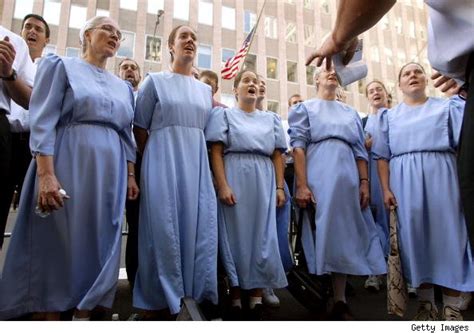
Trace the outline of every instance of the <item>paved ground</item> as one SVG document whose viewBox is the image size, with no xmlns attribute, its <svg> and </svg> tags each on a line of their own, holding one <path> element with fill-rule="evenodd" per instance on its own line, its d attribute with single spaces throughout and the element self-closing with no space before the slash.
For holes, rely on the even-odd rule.
<svg viewBox="0 0 474 333">
<path fill-rule="evenodd" d="M 350 277 L 349 280 L 354 290 L 355 294 L 349 297 L 348 300 L 353 313 L 357 320 L 376 321 L 393 321 L 402 319 L 395 316 L 389 316 L 386 311 L 386 292 L 382 291 L 376 294 L 371 293 L 363 288 L 365 277 Z M 266 308 L 264 312 L 264 319 L 274 321 L 300 321 L 323 320 L 322 314 L 314 313 L 310 312 L 303 306 L 285 289 L 275 291 L 281 301 L 281 307 L 277 309 Z M 127 280 L 119 280 L 116 300 L 112 311 L 104 316 L 105 321 L 110 319 L 112 313 L 118 313 L 120 320 L 126 320 L 134 311 L 132 307 L 131 294 Z M 416 311 L 417 304 L 416 299 L 410 299 L 406 319 L 412 318 Z M 471 308 L 463 313 L 465 320 L 474 320 L 474 308 Z M 4 251 L 0 252 L 0 272 L 3 265 L 5 253 L 8 247 L 9 239 L 7 237 Z M 17 213 L 11 212 L 7 228 L 7 232 L 11 232 L 16 214 Z M 124 247 L 126 240 L 126 236 L 123 237 L 121 267 L 124 267 Z M 121 271 L 121 277 L 124 278 L 124 268 Z"/>
</svg>

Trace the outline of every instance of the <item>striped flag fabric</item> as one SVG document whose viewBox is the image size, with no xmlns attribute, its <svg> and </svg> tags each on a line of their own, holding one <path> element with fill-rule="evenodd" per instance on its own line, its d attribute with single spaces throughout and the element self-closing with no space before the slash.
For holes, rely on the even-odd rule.
<svg viewBox="0 0 474 333">
<path fill-rule="evenodd" d="M 254 27 L 244 41 L 242 46 L 240 50 L 232 57 L 227 60 L 224 66 L 221 71 L 221 75 L 224 80 L 229 80 L 235 77 L 239 71 L 239 67 L 241 62 L 246 56 L 249 50 L 253 35 L 256 27 Z"/>
</svg>

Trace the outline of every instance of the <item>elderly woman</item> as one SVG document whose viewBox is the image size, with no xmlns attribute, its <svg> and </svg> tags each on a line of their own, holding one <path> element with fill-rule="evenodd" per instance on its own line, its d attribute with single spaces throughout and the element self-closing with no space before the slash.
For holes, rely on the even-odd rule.
<svg viewBox="0 0 474 333">
<path fill-rule="evenodd" d="M 138 94 L 134 124 L 134 131 L 139 150 L 143 152 L 141 183 L 139 242 L 139 265 L 134 290 L 133 306 L 143 310 L 142 319 L 152 319 L 168 314 L 167 309 L 173 314 L 180 312 L 181 298 L 190 297 L 199 302 L 206 300 L 217 302 L 217 203 L 210 170 L 204 132 L 212 107 L 212 95 L 211 88 L 193 77 L 192 66 L 197 54 L 197 37 L 195 31 L 187 26 L 178 26 L 169 34 L 168 45 L 172 59 L 171 72 L 151 73 L 143 83 Z"/>
<path fill-rule="evenodd" d="M 392 109 L 380 112 L 372 150 L 378 159 L 378 166 L 385 204 L 389 206 L 398 206 L 398 237 L 400 245 L 403 273 L 410 284 L 418 289 L 419 308 L 414 320 L 438 320 L 438 313 L 434 298 L 433 284 L 443 287 L 443 303 L 442 320 L 463 320 L 460 312 L 461 300 L 459 291 L 474 291 L 474 263 L 461 206 L 458 181 L 456 173 L 456 156 L 455 152 L 459 139 L 464 106 L 464 102 L 457 96 L 449 100 L 427 97 L 426 92 L 427 79 L 423 67 L 416 63 L 408 63 L 399 72 L 399 86 L 403 94 L 403 102 Z"/>
<path fill-rule="evenodd" d="M 279 253 L 276 225 L 276 206 L 281 207 L 285 201 L 282 156 L 282 152 L 286 150 L 286 142 L 280 119 L 276 114 L 256 109 L 256 103 L 259 92 L 259 83 L 257 75 L 251 71 L 240 72 L 234 82 L 234 92 L 239 107 L 228 109 L 218 108 L 214 109 L 206 132 L 206 138 L 211 144 L 211 154 L 213 170 L 215 175 L 219 200 L 219 247 L 223 263 L 230 280 L 233 312 L 237 314 L 242 307 L 240 295 L 240 289 L 250 290 L 249 306 L 251 319 L 260 319 L 262 308 L 262 288 L 281 288 L 287 285 L 286 278 Z"/>
<path fill-rule="evenodd" d="M 18 217 L 8 252 L 0 286 L 0 319 L 13 318 L 31 312 L 41 313 L 45 319 L 59 319 L 59 312 L 75 308 L 75 318 L 87 319 L 94 308 L 99 307 L 111 308 L 114 299 L 119 270 L 121 241 L 121 230 L 125 200 L 128 186 L 129 198 L 137 197 L 138 191 L 134 178 L 135 149 L 131 139 L 131 124 L 133 117 L 133 95 L 131 86 L 106 70 L 107 59 L 114 56 L 120 45 L 122 37 L 119 27 L 112 19 L 104 17 L 96 17 L 86 22 L 80 33 L 83 50 L 81 58 L 66 58 L 50 55 L 43 59 L 38 69 L 30 105 L 31 121 L 31 149 L 35 157 L 26 176 Z M 69 197 L 63 197 L 59 189 L 64 189 Z"/>
<path fill-rule="evenodd" d="M 356 111 L 347 105 L 335 100 L 338 84 L 333 67 L 329 70 L 321 69 L 316 72 L 315 81 L 317 89 L 317 98 L 300 103 L 289 112 L 289 119 L 291 144 L 294 150 L 296 181 L 296 204 L 302 208 L 311 205 L 316 205 L 315 221 L 309 221 L 306 213 L 302 234 L 303 247 L 308 267 L 310 273 L 319 275 L 331 273 L 333 282 L 335 304 L 330 318 L 346 320 L 352 318 L 345 297 L 346 275 L 377 275 L 386 273 L 386 266 L 380 242 L 368 204 L 369 200 L 369 188 L 367 164 L 368 157 L 364 144 L 364 136 L 361 121 Z"/>
</svg>

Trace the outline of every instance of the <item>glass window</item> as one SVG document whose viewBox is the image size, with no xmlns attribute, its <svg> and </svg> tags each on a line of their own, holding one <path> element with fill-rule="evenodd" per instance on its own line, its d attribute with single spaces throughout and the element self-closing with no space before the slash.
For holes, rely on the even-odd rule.
<svg viewBox="0 0 474 333">
<path fill-rule="evenodd" d="M 163 10 L 164 8 L 164 0 L 148 0 L 148 10 L 147 8 L 148 13 L 153 14 L 157 14 L 159 10 Z"/>
<path fill-rule="evenodd" d="M 277 19 L 274 17 L 269 16 L 265 17 L 265 36 L 269 38 L 276 39 L 277 37 Z"/>
<path fill-rule="evenodd" d="M 380 58 L 379 47 L 378 45 L 373 45 L 371 48 L 371 60 L 376 62 L 380 62 Z"/>
<path fill-rule="evenodd" d="M 120 8 L 130 10 L 137 11 L 137 0 L 120 0 Z M 155 1 L 157 0 L 152 0 Z"/>
<path fill-rule="evenodd" d="M 174 4 L 173 17 L 176 19 L 187 21 L 189 20 L 189 0 L 174 0 Z"/>
<path fill-rule="evenodd" d="M 411 38 L 415 38 L 415 26 L 414 22 L 410 21 L 409 24 L 409 35 Z"/>
<path fill-rule="evenodd" d="M 257 56 L 253 54 L 247 54 L 244 64 L 242 67 L 242 69 L 247 69 L 255 71 L 256 69 Z"/>
<path fill-rule="evenodd" d="M 406 55 L 404 50 L 398 50 L 398 54 L 397 54 L 399 62 L 402 64 L 405 64 L 406 62 Z"/>
<path fill-rule="evenodd" d="M 69 23 L 69 27 L 72 28 L 81 29 L 87 19 L 87 8 L 81 6 L 71 5 L 70 12 Z"/>
<path fill-rule="evenodd" d="M 212 65 L 212 48 L 211 46 L 203 45 L 199 45 L 198 48 L 198 61 L 197 63 L 199 68 L 211 69 Z"/>
<path fill-rule="evenodd" d="M 221 94 L 221 102 L 230 108 L 234 107 L 236 103 L 236 100 L 234 95 L 232 94 Z"/>
<path fill-rule="evenodd" d="M 380 21 L 380 24 L 383 30 L 384 29 L 388 29 L 389 25 L 389 22 L 388 17 L 386 14 L 385 17 L 384 15 Z"/>
<path fill-rule="evenodd" d="M 287 61 L 287 80 L 291 82 L 297 82 L 297 63 L 292 61 Z"/>
<path fill-rule="evenodd" d="M 402 18 L 400 17 L 396 17 L 395 20 L 395 27 L 398 34 L 402 34 L 403 33 L 402 22 Z"/>
<path fill-rule="evenodd" d="M 235 8 L 234 8 L 223 6 L 222 9 L 222 27 L 227 29 L 234 30 L 235 30 Z"/>
<path fill-rule="evenodd" d="M 199 0 L 199 4 L 198 21 L 200 23 L 208 25 L 212 25 L 213 23 L 213 3 L 209 0 Z"/>
<path fill-rule="evenodd" d="M 15 3 L 14 13 L 13 17 L 17 19 L 21 19 L 21 20 L 27 15 L 33 12 L 33 0 L 22 0 L 20 1 L 16 0 Z"/>
<path fill-rule="evenodd" d="M 271 111 L 278 114 L 280 113 L 279 106 L 279 102 L 277 101 L 268 100 L 267 105 L 268 112 L 269 111 Z"/>
<path fill-rule="evenodd" d="M 329 14 L 329 6 L 327 1 L 326 0 L 322 2 L 321 5 L 321 10 L 322 8 L 323 13 L 328 14 Z"/>
<path fill-rule="evenodd" d="M 122 31 L 122 36 L 123 34 L 124 41 L 122 41 L 121 45 L 117 53 L 117 56 L 124 57 L 134 58 L 135 37 L 135 33 L 132 32 Z"/>
<path fill-rule="evenodd" d="M 157 62 L 161 62 L 161 48 L 162 42 L 161 38 L 157 37 L 153 38 L 153 36 L 149 35 L 146 36 L 145 58 L 147 60 Z"/>
<path fill-rule="evenodd" d="M 292 22 L 288 22 L 286 28 L 286 41 L 291 43 L 295 43 L 297 42 L 296 25 L 296 24 Z"/>
<path fill-rule="evenodd" d="M 109 17 L 110 15 L 109 11 L 104 9 L 97 9 L 96 11 L 96 15 L 99 16 Z"/>
<path fill-rule="evenodd" d="M 304 0 L 304 8 L 309 9 L 313 9 L 313 4 L 314 6 L 313 0 Z"/>
<path fill-rule="evenodd" d="M 244 31 L 245 33 L 249 33 L 256 23 L 257 17 L 255 13 L 246 10 L 244 13 Z"/>
<path fill-rule="evenodd" d="M 78 48 L 71 47 L 67 47 L 66 50 L 66 56 L 69 57 L 79 57 L 80 55 L 80 49 Z"/>
<path fill-rule="evenodd" d="M 221 57 L 222 64 L 225 64 L 227 61 L 229 59 L 235 55 L 235 51 L 230 49 L 227 49 L 223 48 L 222 51 L 222 59 Z"/>
<path fill-rule="evenodd" d="M 392 50 L 390 48 L 386 47 L 385 48 L 385 58 L 388 65 L 393 65 L 393 59 L 392 61 L 393 54 Z"/>
<path fill-rule="evenodd" d="M 306 81 L 308 85 L 314 85 L 314 78 L 315 66 L 306 66 Z"/>
<path fill-rule="evenodd" d="M 310 47 L 316 47 L 315 41 L 316 39 L 313 25 L 304 25 L 304 42 L 305 46 Z"/>
<path fill-rule="evenodd" d="M 267 57 L 267 78 L 273 79 L 277 79 L 278 77 L 278 62 L 276 58 L 273 58 Z"/>
<path fill-rule="evenodd" d="M 61 2 L 59 2 L 55 0 L 45 0 L 44 4 L 43 15 L 42 15 L 46 22 L 48 22 L 48 25 L 59 25 L 59 21 L 61 12 Z"/>
<path fill-rule="evenodd" d="M 51 53 L 56 54 L 57 50 L 56 45 L 49 44 L 43 49 L 43 53 L 42 55 L 44 56 Z"/>
</svg>

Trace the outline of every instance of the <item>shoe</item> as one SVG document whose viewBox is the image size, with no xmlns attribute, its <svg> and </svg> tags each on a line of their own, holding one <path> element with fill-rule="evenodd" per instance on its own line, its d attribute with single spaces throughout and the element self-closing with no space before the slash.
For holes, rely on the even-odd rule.
<svg viewBox="0 0 474 333">
<path fill-rule="evenodd" d="M 376 293 L 380 291 L 380 281 L 379 277 L 374 275 L 370 275 L 366 281 L 364 287 L 368 290 Z"/>
<path fill-rule="evenodd" d="M 416 298 L 417 296 L 417 292 L 416 288 L 414 288 L 409 284 L 407 284 L 407 291 L 410 299 L 411 298 Z"/>
<path fill-rule="evenodd" d="M 241 307 L 237 306 L 231 306 L 228 315 L 228 320 L 231 321 L 242 321 L 243 319 L 243 312 Z"/>
<path fill-rule="evenodd" d="M 463 321 L 463 317 L 461 313 L 460 309 L 447 305 L 446 304 L 443 308 L 443 320 L 448 321 Z"/>
<path fill-rule="evenodd" d="M 263 294 L 262 298 L 263 304 L 267 306 L 272 308 L 276 308 L 280 307 L 280 301 L 278 297 L 275 294 L 272 288 L 266 288 L 264 289 L 263 290 Z"/>
<path fill-rule="evenodd" d="M 461 292 L 461 296 L 462 302 L 460 308 L 461 311 L 464 311 L 468 309 L 472 299 L 472 294 L 469 292 Z"/>
<path fill-rule="evenodd" d="M 248 320 L 253 321 L 261 321 L 263 317 L 263 304 L 259 303 L 261 304 L 256 304 L 254 308 L 253 309 L 249 309 L 248 316 Z"/>
<path fill-rule="evenodd" d="M 338 321 L 348 321 L 355 320 L 355 319 L 346 302 L 339 301 L 334 304 L 334 305 L 330 314 L 329 315 L 329 320 Z"/>
<path fill-rule="evenodd" d="M 419 304 L 418 310 L 416 314 L 413 319 L 413 321 L 435 321 L 439 319 L 438 316 L 438 311 L 435 305 L 428 301 L 420 301 Z"/>
</svg>

